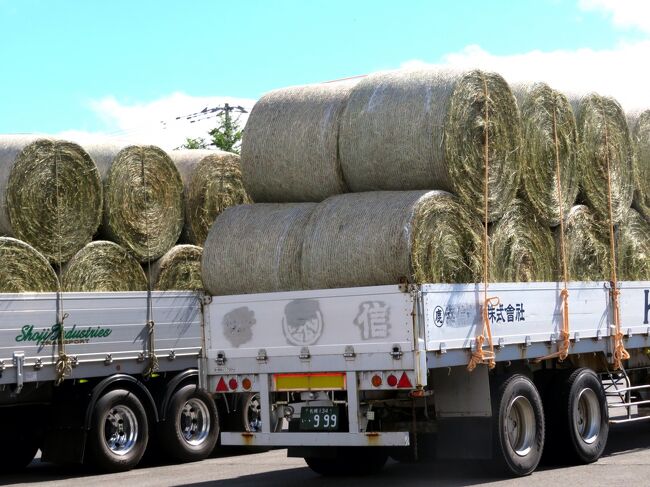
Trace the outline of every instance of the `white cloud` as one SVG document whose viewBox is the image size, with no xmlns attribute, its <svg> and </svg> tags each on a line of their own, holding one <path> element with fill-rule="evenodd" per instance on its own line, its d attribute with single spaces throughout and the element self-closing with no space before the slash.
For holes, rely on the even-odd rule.
<svg viewBox="0 0 650 487">
<path fill-rule="evenodd" d="M 178 92 L 148 103 L 122 103 L 112 96 L 91 102 L 91 108 L 108 129 L 98 132 L 87 132 L 71 130 L 57 134 L 58 136 L 82 143 L 91 143 L 109 140 L 117 143 L 126 144 L 140 143 L 157 145 L 165 149 L 172 149 L 182 144 L 186 137 L 207 137 L 207 132 L 216 126 L 215 118 L 196 117 L 196 121 L 192 123 L 183 116 L 228 103 L 232 106 L 241 106 L 249 112 L 256 100 L 239 98 L 214 96 L 210 97 L 197 97 Z M 246 123 L 248 114 L 242 114 L 239 120 L 242 126 Z"/>
<path fill-rule="evenodd" d="M 579 5 L 582 10 L 591 11 L 600 11 L 611 17 L 615 26 L 623 28 L 637 28 L 647 33 L 650 33 L 650 3 L 646 0 L 580 0 Z"/>
<path fill-rule="evenodd" d="M 583 94 L 594 92 L 615 97 L 627 111 L 650 108 L 650 91 L 647 86 L 650 75 L 650 66 L 645 62 L 650 52 L 650 39 L 633 43 L 624 43 L 612 49 L 604 50 L 583 49 L 573 50 L 542 51 L 536 50 L 521 54 L 505 55 L 494 55 L 475 45 L 468 46 L 459 52 L 449 54 L 444 57 L 442 64 L 465 69 L 477 68 L 499 72 L 509 83 L 543 81 L 555 88 L 569 94 Z M 428 64 L 417 60 L 405 62 L 401 67 L 410 68 L 421 67 Z"/>
</svg>

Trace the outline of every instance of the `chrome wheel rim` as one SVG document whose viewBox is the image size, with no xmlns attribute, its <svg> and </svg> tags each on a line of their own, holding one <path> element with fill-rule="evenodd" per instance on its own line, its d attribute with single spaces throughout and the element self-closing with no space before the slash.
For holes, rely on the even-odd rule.
<svg viewBox="0 0 650 487">
<path fill-rule="evenodd" d="M 574 421 L 579 435 L 582 441 L 588 444 L 594 443 L 597 439 L 600 433 L 601 413 L 598 398 L 594 390 L 590 388 L 584 388 L 579 392 L 576 406 L 574 409 Z"/>
<path fill-rule="evenodd" d="M 205 442 L 209 435 L 211 423 L 209 410 L 206 404 L 202 401 L 196 398 L 192 398 L 187 400 L 181 409 L 178 420 L 181 433 L 185 442 L 192 446 L 198 446 Z"/>
<path fill-rule="evenodd" d="M 528 455 L 532 449 L 535 439 L 536 422 L 534 410 L 529 400 L 523 396 L 517 396 L 511 400 L 506 411 L 506 434 L 509 445 L 517 455 L 522 457 Z"/>
<path fill-rule="evenodd" d="M 114 454 L 120 456 L 126 455 L 132 451 L 136 444 L 139 436 L 138 420 L 132 409 L 124 405 L 116 405 L 109 410 L 105 417 L 104 424 L 104 441 L 109 450 Z"/>
<path fill-rule="evenodd" d="M 261 408 L 260 397 L 258 393 L 252 394 L 246 399 L 243 410 L 244 418 L 244 427 L 247 432 L 256 432 L 261 430 Z"/>
</svg>

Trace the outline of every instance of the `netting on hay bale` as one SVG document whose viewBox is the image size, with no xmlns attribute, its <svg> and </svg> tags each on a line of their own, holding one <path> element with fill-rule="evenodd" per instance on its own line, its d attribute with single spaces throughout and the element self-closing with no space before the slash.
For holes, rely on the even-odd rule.
<svg viewBox="0 0 650 487">
<path fill-rule="evenodd" d="M 103 292 L 126 291 L 142 291 L 147 289 L 147 279 L 145 273 L 140 264 L 126 249 L 113 242 L 99 240 L 92 242 L 76 253 L 70 261 L 63 267 L 62 278 L 62 290 L 68 292 Z"/>
<path fill-rule="evenodd" d="M 549 226 L 554 227 L 560 224 L 560 204 L 565 215 L 574 204 L 579 190 L 580 171 L 578 164 L 578 145 L 576 124 L 571 105 L 567 97 L 543 83 L 513 85 L 513 91 L 518 101 L 521 113 L 523 131 L 521 160 L 522 188 L 527 199 L 541 220 Z M 558 197 L 558 159 L 559 166 L 561 197 Z"/>
<path fill-rule="evenodd" d="M 440 189 L 456 194 L 467 208 L 478 215 L 483 215 L 485 151 L 486 126 L 489 139 L 489 220 L 493 221 L 499 218 L 515 195 L 519 184 L 519 173 L 521 137 L 521 120 L 516 101 L 507 83 L 497 74 L 478 71 L 461 72 L 438 69 L 382 72 L 367 76 L 353 88 L 341 120 L 339 142 L 339 148 L 343 173 L 351 191 Z"/>
<path fill-rule="evenodd" d="M 320 201 L 331 195 L 346 192 L 347 188 L 341 169 L 338 150 L 339 120 L 354 81 L 343 81 L 285 88 L 266 93 L 253 107 L 245 128 L 242 142 L 241 159 L 245 187 L 253 200 L 257 202 L 313 202 Z"/>
<path fill-rule="evenodd" d="M 88 146 L 89 152 L 95 160 L 103 177 L 104 187 L 104 211 L 101 232 L 104 237 L 124 247 L 142 262 L 149 262 L 159 258 L 177 243 L 183 228 L 183 186 L 179 172 L 170 157 L 160 148 L 153 146 L 130 146 L 123 148 L 111 145 Z"/>
<path fill-rule="evenodd" d="M 59 287 L 58 279 L 54 270 L 46 258 L 34 248 L 25 242 L 9 237 L 0 237 L 0 292 L 5 293 L 40 292 L 56 292 Z"/>
<path fill-rule="evenodd" d="M 473 282 L 480 279 L 482 270 L 481 249 L 482 244 L 481 223 L 454 196 L 442 191 L 407 191 L 403 192 L 377 192 L 355 193 L 331 197 L 319 204 L 313 213 L 306 229 L 302 255 L 302 278 L 304 288 L 328 288 L 393 284 L 403 281 L 416 282 Z"/>
<path fill-rule="evenodd" d="M 301 289 L 302 283 L 300 265 L 305 228 L 310 215 L 317 205 L 313 203 L 288 203 L 284 204 L 259 203 L 248 205 L 241 205 L 228 208 L 215 220 L 204 245 L 202 263 L 202 275 L 204 287 L 211 295 L 222 295 L 269 292 Z"/>
<path fill-rule="evenodd" d="M 91 157 L 79 145 L 66 141 L 52 140 L 31 136 L 1 136 L 0 141 L 0 235 L 11 236 L 28 243 L 38 250 L 51 262 L 59 264 L 66 261 L 77 251 L 92 239 L 101 221 L 102 207 L 102 187 L 99 173 Z"/>
<path fill-rule="evenodd" d="M 203 245 L 210 228 L 216 217 L 229 207 L 233 205 L 251 203 L 243 184 L 239 155 L 227 152 L 210 150 L 175 150 L 169 154 L 179 170 L 184 185 L 185 217 L 183 236 L 184 241 L 194 245 Z"/>
</svg>

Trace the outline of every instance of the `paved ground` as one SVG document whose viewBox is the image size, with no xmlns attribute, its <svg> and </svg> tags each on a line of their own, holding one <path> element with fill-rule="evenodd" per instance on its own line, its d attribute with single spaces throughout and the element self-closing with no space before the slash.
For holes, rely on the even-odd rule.
<svg viewBox="0 0 650 487">
<path fill-rule="evenodd" d="M 198 487 L 221 486 L 311 486 L 309 487 L 351 485 L 379 487 L 400 485 L 419 486 L 524 486 L 529 487 L 555 485 L 575 486 L 586 485 L 590 487 L 628 485 L 635 486 L 650 485 L 650 424 L 633 424 L 613 428 L 606 455 L 595 464 L 575 467 L 544 467 L 529 477 L 521 479 L 500 479 L 488 476 L 480 469 L 474 468 L 470 462 L 421 464 L 414 466 L 390 462 L 380 474 L 362 479 L 326 479 L 313 474 L 301 459 L 287 458 L 284 450 L 251 455 L 236 455 L 213 458 L 193 464 L 142 467 L 127 473 L 107 475 L 95 475 L 77 468 L 62 468 L 35 461 L 22 475 L 0 476 L 0 485 L 51 485 L 58 486 L 117 485 L 126 486 L 135 485 L 139 487 L 173 485 L 190 485 Z"/>
</svg>

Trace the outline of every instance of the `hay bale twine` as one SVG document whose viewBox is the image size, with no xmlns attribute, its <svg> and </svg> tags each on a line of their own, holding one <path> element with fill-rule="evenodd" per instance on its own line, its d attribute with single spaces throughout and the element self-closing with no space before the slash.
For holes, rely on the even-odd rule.
<svg viewBox="0 0 650 487">
<path fill-rule="evenodd" d="M 0 237 L 0 293 L 40 292 L 56 292 L 59 287 L 58 279 L 54 270 L 46 258 L 34 248 L 25 242 L 9 237 Z"/>
<path fill-rule="evenodd" d="M 403 280 L 411 282 L 473 282 L 480 279 L 482 265 L 480 257 L 481 241 L 481 224 L 453 195 L 440 191 L 408 191 L 404 192 L 367 192 L 333 196 L 319 204 L 309 220 L 302 252 L 302 277 L 304 287 L 312 289 L 395 284 Z"/>
<path fill-rule="evenodd" d="M 636 281 L 650 281 L 650 225 L 641 214 L 633 209 L 630 209 L 626 218 L 622 223 L 619 229 L 617 252 L 618 278 L 623 280 Z"/>
<path fill-rule="evenodd" d="M 587 205 L 594 210 L 600 220 L 609 221 L 608 184 L 607 162 L 609 161 L 611 180 L 612 206 L 612 215 L 615 223 L 620 223 L 625 217 L 632 203 L 634 188 L 633 155 L 630 135 L 625 114 L 616 100 L 595 94 L 590 94 L 580 99 L 576 116 L 580 145 L 579 153 L 581 176 L 581 185 Z"/>
<path fill-rule="evenodd" d="M 633 145 L 635 152 L 635 189 L 634 206 L 650 223 L 650 110 L 646 110 L 632 120 L 631 130 Z"/>
<path fill-rule="evenodd" d="M 68 292 L 103 292 L 126 291 L 140 291 L 148 289 L 147 278 L 139 262 L 124 248 L 113 242 L 100 240 L 92 242 L 76 253 L 72 259 L 63 267 L 62 280 L 62 290 Z"/>
<path fill-rule="evenodd" d="M 305 228 L 308 218 L 317 205 L 312 203 L 261 204 L 241 205 L 228 208 L 216 219 L 209 233 L 204 246 L 202 262 L 202 275 L 204 287 L 211 295 L 226 295 L 295 290 L 301 288 L 300 261 Z"/>
<path fill-rule="evenodd" d="M 576 124 L 571 105 L 567 97 L 543 83 L 521 84 L 512 87 L 520 108 L 522 121 L 522 149 L 521 160 L 522 188 L 532 207 L 543 222 L 549 226 L 554 227 L 560 224 L 560 203 L 565 215 L 574 204 L 579 190 L 578 145 Z M 561 198 L 558 197 L 558 186 L 556 153 L 560 163 L 560 178 Z"/>
<path fill-rule="evenodd" d="M 202 248 L 194 245 L 177 245 L 172 248 L 160 259 L 151 266 L 151 271 L 149 277 L 151 287 L 156 290 L 202 290 L 201 267 Z"/>
<path fill-rule="evenodd" d="M 160 148 L 153 146 L 129 146 L 122 149 L 118 146 L 106 145 L 88 146 L 89 152 L 97 163 L 104 181 L 104 213 L 101 232 L 104 237 L 126 248 L 141 262 L 149 262 L 159 258 L 177 243 L 183 227 L 183 185 L 179 172 L 170 157 Z"/>
<path fill-rule="evenodd" d="M 347 188 L 341 170 L 338 152 L 339 119 L 354 81 L 341 82 L 292 87 L 276 90 L 264 95 L 254 106 L 247 122 L 242 140 L 241 159 L 245 187 L 255 202 L 289 202 L 320 201 L 331 195 L 346 192 Z"/>
<path fill-rule="evenodd" d="M 584 205 L 576 205 L 567 213 L 565 221 L 565 249 L 569 279 L 575 281 L 587 281 L 609 279 L 609 249 L 607 225 L 597 220 L 591 209 Z M 559 278 L 562 278 L 562 267 L 560 252 L 560 229 L 556 228 L 555 237 L 558 259 L 557 269 Z"/>
<path fill-rule="evenodd" d="M 0 141 L 0 233 L 27 242 L 40 252 L 51 262 L 59 264 L 66 261 L 77 251 L 92 239 L 101 221 L 102 201 L 102 188 L 98 170 L 90 156 L 78 145 L 71 142 L 45 139 L 32 136 L 1 136 Z"/>
<path fill-rule="evenodd" d="M 243 185 L 239 155 L 227 152 L 210 150 L 176 150 L 169 153 L 179 171 L 184 185 L 184 200 L 185 216 L 183 238 L 186 242 L 196 245 L 203 245 L 210 228 L 216 217 L 228 207 L 251 202 Z"/>
<path fill-rule="evenodd" d="M 489 151 L 489 220 L 493 221 L 501 216 L 515 195 L 519 182 L 519 150 L 521 142 L 521 121 L 515 98 L 501 75 L 476 70 L 464 73 L 446 70 L 425 70 L 380 72 L 364 78 L 353 88 L 341 120 L 339 146 L 344 177 L 352 191 L 439 189 L 455 193 L 467 207 L 479 215 L 483 215 L 485 125 L 488 117 Z M 486 86 L 488 107 L 486 117 Z"/>
<path fill-rule="evenodd" d="M 509 207 L 503 217 L 490 230 L 490 280 L 498 282 L 513 282 L 554 281 L 557 275 L 556 264 L 557 262 L 552 232 L 542 222 L 538 221 L 528 203 L 521 199 L 515 199 Z"/>
</svg>

